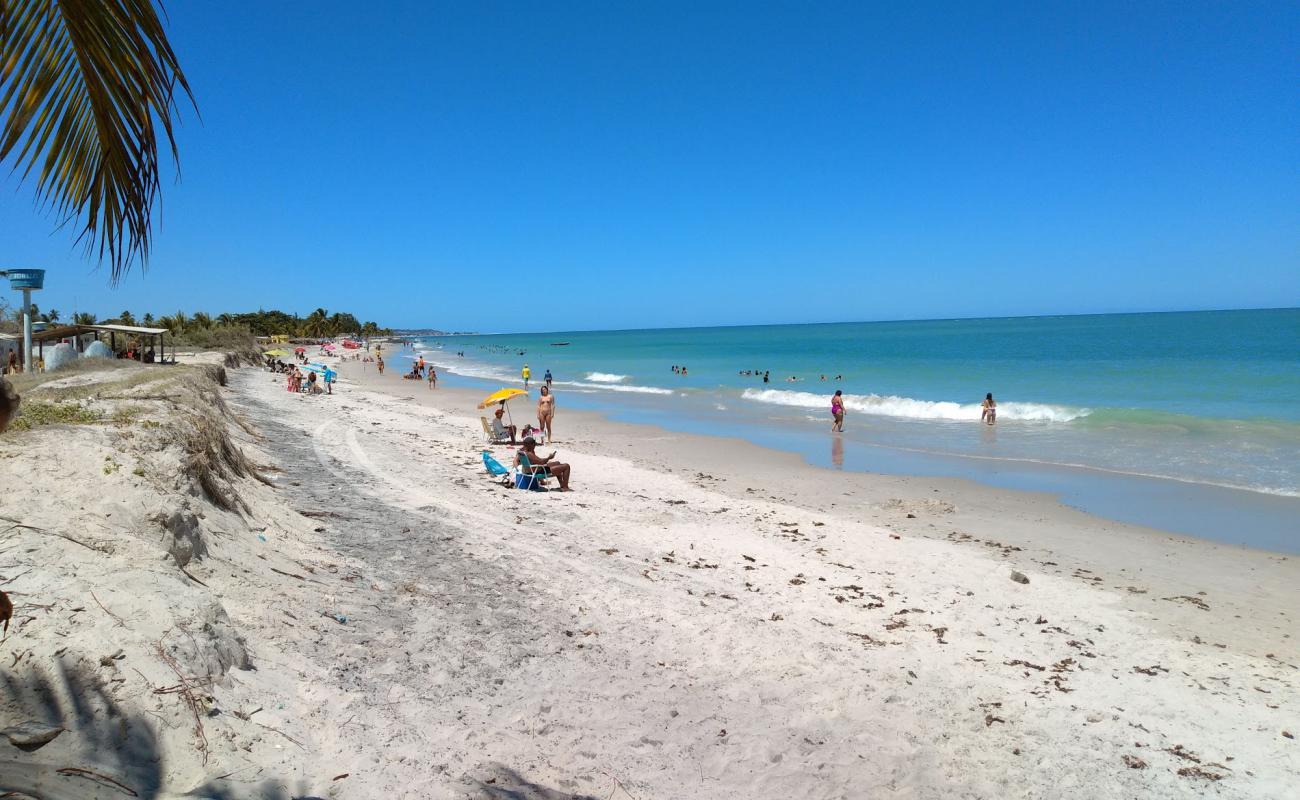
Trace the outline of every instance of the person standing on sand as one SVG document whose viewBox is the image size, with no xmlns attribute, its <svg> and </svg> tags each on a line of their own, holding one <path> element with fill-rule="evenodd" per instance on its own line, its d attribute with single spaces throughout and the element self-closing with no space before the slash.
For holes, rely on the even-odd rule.
<svg viewBox="0 0 1300 800">
<path fill-rule="evenodd" d="M 377 369 L 380 375 L 382 375 L 384 371 L 384 361 L 382 357 L 376 357 L 376 363 Z"/>
<path fill-rule="evenodd" d="M 989 425 L 994 425 L 996 420 L 996 402 L 991 393 L 986 393 L 986 397 L 981 405 L 981 421 Z"/>
<path fill-rule="evenodd" d="M 527 390 L 531 376 L 531 371 L 529 366 L 525 364 L 522 369 L 521 374 L 525 390 Z"/>
<path fill-rule="evenodd" d="M 843 432 L 843 423 L 845 412 L 845 408 L 841 390 L 836 390 L 831 402 L 831 412 L 833 417 L 832 432 Z"/>
<path fill-rule="evenodd" d="M 546 440 L 553 443 L 552 422 L 555 410 L 554 395 L 550 393 L 549 387 L 543 386 L 540 390 L 540 396 L 538 401 L 537 412 L 539 427 L 545 434 Z"/>
<path fill-rule="evenodd" d="M 436 387 L 437 377 L 436 371 L 433 365 L 428 365 L 428 385 L 431 390 Z"/>
</svg>

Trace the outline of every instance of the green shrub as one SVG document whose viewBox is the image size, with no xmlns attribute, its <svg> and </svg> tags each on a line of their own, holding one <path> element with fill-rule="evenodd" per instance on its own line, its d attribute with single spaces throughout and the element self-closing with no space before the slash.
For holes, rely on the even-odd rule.
<svg viewBox="0 0 1300 800">
<path fill-rule="evenodd" d="M 100 418 L 97 413 L 76 403 L 54 403 L 37 400 L 24 400 L 19 409 L 19 414 L 10 426 L 10 430 L 15 431 L 29 430 L 40 426 L 62 424 L 92 424 L 98 422 Z"/>
</svg>

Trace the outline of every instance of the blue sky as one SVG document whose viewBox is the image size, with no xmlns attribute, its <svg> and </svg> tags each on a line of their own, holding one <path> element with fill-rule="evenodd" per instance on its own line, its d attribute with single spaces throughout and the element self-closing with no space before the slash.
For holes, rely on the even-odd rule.
<svg viewBox="0 0 1300 800">
<path fill-rule="evenodd" d="M 1300 303 L 1300 61 L 1300 7 L 1293 3 L 887 4 L 849 3 L 470 3 L 205 0 L 169 3 L 170 35 L 194 90 L 202 120 L 187 110 L 180 138 L 182 180 L 165 185 L 152 260 L 117 286 L 34 206 L 32 186 L 0 178 L 0 257 L 6 265 L 49 269 L 41 306 L 109 314 L 265 308 L 346 310 L 387 325 L 509 331 L 1279 306 Z"/>
</svg>

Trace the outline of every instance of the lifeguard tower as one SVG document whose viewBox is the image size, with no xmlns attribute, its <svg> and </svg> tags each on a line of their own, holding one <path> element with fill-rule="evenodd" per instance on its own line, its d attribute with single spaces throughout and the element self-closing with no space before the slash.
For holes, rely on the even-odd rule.
<svg viewBox="0 0 1300 800">
<path fill-rule="evenodd" d="M 30 307 L 31 291 L 43 289 L 44 269 L 11 269 L 9 270 L 0 270 L 0 277 L 7 277 L 11 285 L 11 289 L 17 291 L 21 290 L 23 294 L 23 371 L 30 373 L 32 369 L 32 323 Z"/>
</svg>

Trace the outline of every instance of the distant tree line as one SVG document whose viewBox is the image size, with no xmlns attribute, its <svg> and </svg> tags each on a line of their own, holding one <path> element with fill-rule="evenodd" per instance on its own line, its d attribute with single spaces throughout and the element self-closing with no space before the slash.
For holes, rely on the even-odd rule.
<svg viewBox="0 0 1300 800">
<path fill-rule="evenodd" d="M 345 312 L 329 312 L 323 308 L 317 308 L 305 317 L 276 310 L 241 313 L 224 313 L 214 316 L 204 312 L 197 312 L 188 316 L 183 312 L 155 317 L 151 312 L 138 317 L 129 311 L 123 311 L 114 317 L 100 319 L 90 312 L 76 312 L 69 321 L 73 324 L 117 324 L 148 327 L 165 328 L 174 336 L 226 329 L 243 332 L 256 336 L 288 335 L 292 337 L 325 338 L 348 334 L 370 337 L 391 334 L 391 328 L 382 328 L 372 321 L 361 322 L 353 314 Z M 57 308 L 42 312 L 34 302 L 31 307 L 34 320 L 56 324 L 63 320 Z M 21 321 L 22 308 L 14 308 L 11 313 L 16 323 Z"/>
</svg>

